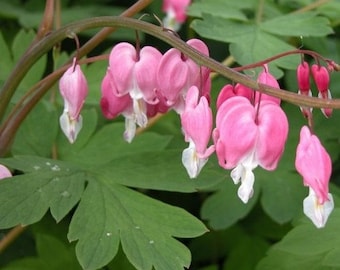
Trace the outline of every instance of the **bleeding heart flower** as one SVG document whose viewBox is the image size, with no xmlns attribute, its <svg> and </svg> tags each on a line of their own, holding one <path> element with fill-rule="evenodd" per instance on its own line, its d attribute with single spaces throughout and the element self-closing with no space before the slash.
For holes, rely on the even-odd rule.
<svg viewBox="0 0 340 270">
<path fill-rule="evenodd" d="M 216 104 L 218 109 L 223 102 L 228 99 L 232 97 L 238 96 L 242 96 L 248 98 L 246 99 L 252 100 L 252 99 L 254 92 L 253 90 L 241 84 L 237 83 L 235 86 L 231 84 L 228 84 L 223 87 L 220 92 L 218 96 Z"/>
<path fill-rule="evenodd" d="M 118 102 L 118 97 L 124 97 L 123 107 L 126 105 L 127 99 L 126 95 L 129 95 L 132 102 L 132 112 L 129 111 L 129 114 L 124 114 L 127 123 L 126 128 L 126 140 L 130 142 L 134 136 L 137 125 L 141 127 L 146 127 L 148 120 L 148 116 L 157 113 L 155 109 L 165 110 L 164 106 L 161 105 L 157 93 L 157 77 L 158 65 L 161 59 L 162 55 L 158 50 L 150 46 L 146 46 L 139 50 L 130 44 L 125 42 L 121 42 L 115 46 L 111 51 L 109 59 L 109 67 L 107 76 L 109 81 L 112 93 L 110 95 L 114 95 L 112 103 Z M 148 109 L 149 108 L 153 111 L 148 113 Z M 108 99 L 103 99 L 104 103 Z"/>
<path fill-rule="evenodd" d="M 277 88 L 280 89 L 280 87 L 277 80 L 276 79 L 273 75 L 269 73 L 269 68 L 267 64 L 266 63 L 263 67 L 263 71 L 261 72 L 260 73 L 257 80 L 258 83 L 273 87 L 273 88 Z M 263 100 L 269 100 L 279 105 L 280 105 L 281 101 L 280 98 L 274 97 L 263 93 L 257 92 L 255 94 L 255 104 L 259 102 L 260 99 L 262 103 Z"/>
<path fill-rule="evenodd" d="M 330 80 L 329 73 L 326 67 L 313 64 L 311 68 L 312 75 L 319 93 L 318 92 L 318 97 L 324 99 L 332 99 L 332 97 L 331 93 L 329 89 L 329 84 Z M 327 108 L 322 108 L 321 110 L 325 117 L 329 118 L 332 114 L 333 109 Z"/>
<path fill-rule="evenodd" d="M 179 114 L 183 111 L 185 104 L 185 97 L 189 88 L 194 85 L 198 87 L 201 91 L 201 95 L 205 95 L 209 101 L 210 95 L 210 89 L 211 85 L 210 80 L 210 70 L 207 68 L 198 66 L 194 61 L 182 54 L 179 50 L 172 48 L 164 54 L 159 64 L 157 80 L 158 80 L 159 91 L 158 95 L 162 98 L 167 106 L 172 108 Z M 200 40 L 196 39 L 192 39 L 186 42 L 189 45 L 206 55 L 210 55 L 207 46 Z"/>
<path fill-rule="evenodd" d="M 298 93 L 302 95 L 308 96 L 312 96 L 312 93 L 310 87 L 310 69 L 308 63 L 304 60 L 302 63 L 298 65 L 297 71 L 297 75 L 298 89 L 299 87 Z M 305 117 L 310 117 L 312 112 L 312 108 L 310 107 L 300 107 L 300 108 L 302 112 Z"/>
<path fill-rule="evenodd" d="M 67 137 L 70 143 L 74 143 L 80 130 L 82 126 L 82 117 L 80 113 L 88 93 L 88 88 L 87 81 L 80 67 L 77 63 L 76 57 L 75 59 L 74 57 L 72 66 L 68 68 L 61 78 L 59 82 L 59 86 L 60 92 L 64 100 L 64 109 L 63 113 L 60 118 L 60 124 L 62 129 L 64 133 Z"/>
<path fill-rule="evenodd" d="M 185 136 L 185 140 L 189 143 L 189 147 L 184 150 L 182 156 L 182 162 L 191 178 L 197 177 L 201 170 L 208 160 L 208 158 L 214 151 L 214 146 L 207 147 L 211 136 L 212 128 L 212 113 L 207 100 L 204 96 L 199 97 L 199 91 L 196 86 L 192 86 L 188 91 L 185 102 L 185 107 L 184 111 L 181 115 L 181 119 L 182 129 Z"/>
<path fill-rule="evenodd" d="M 187 7 L 191 4 L 191 0 L 163 0 L 163 4 L 162 9 L 166 14 L 166 17 L 163 19 L 163 23 L 165 28 L 170 29 L 174 31 L 179 31 L 180 27 L 185 21 L 187 17 L 186 12 Z"/>
<path fill-rule="evenodd" d="M 329 188 L 328 186 L 332 170 L 332 163 L 330 157 L 318 138 L 318 137 L 312 134 L 307 126 L 303 126 L 300 132 L 300 141 L 297 147 L 295 165 L 298 172 L 303 178 L 304 185 L 309 187 L 309 194 L 303 203 L 304 212 L 318 228 L 324 227 L 330 214 L 334 207 L 333 197 L 329 192 Z"/>
<path fill-rule="evenodd" d="M 276 167 L 283 152 L 288 133 L 288 121 L 286 116 L 282 109 L 275 103 L 270 100 L 263 100 L 254 107 L 247 98 L 240 96 L 236 96 L 226 100 L 221 104 L 217 112 L 216 121 L 216 127 L 213 132 L 213 139 L 215 144 L 219 165 L 226 169 L 232 169 L 231 176 L 236 185 L 241 181 L 241 185 L 238 191 L 238 197 L 246 204 L 253 194 L 254 175 L 252 171 L 259 165 L 266 170 L 274 170 Z M 256 108 L 260 105 L 260 108 Z"/>
</svg>

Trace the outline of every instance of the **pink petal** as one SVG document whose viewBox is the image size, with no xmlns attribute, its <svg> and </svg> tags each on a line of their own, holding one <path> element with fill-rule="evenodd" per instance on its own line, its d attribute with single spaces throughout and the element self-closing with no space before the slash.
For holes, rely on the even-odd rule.
<svg viewBox="0 0 340 270">
<path fill-rule="evenodd" d="M 8 168 L 3 165 L 0 164 L 0 180 L 6 178 L 12 177 L 12 175 Z"/>
<path fill-rule="evenodd" d="M 288 120 L 283 110 L 278 106 L 274 103 L 270 101 L 265 100 L 260 103 L 258 119 L 258 129 L 259 133 L 258 140 L 256 146 L 256 159 L 260 165 L 262 167 L 267 170 L 273 170 L 276 168 L 280 158 L 281 158 L 287 138 L 289 129 Z"/>
<path fill-rule="evenodd" d="M 264 65 L 264 69 L 263 70 L 259 75 L 257 81 L 262 84 L 270 86 L 274 88 L 280 88 L 278 83 L 274 76 L 269 73 L 268 65 Z M 278 98 L 265 94 L 257 92 L 255 94 L 255 104 L 258 103 L 258 102 L 261 95 L 261 100 L 269 100 L 279 105 L 280 105 L 281 100 Z"/>
<path fill-rule="evenodd" d="M 255 111 L 253 107 L 245 97 L 234 97 L 224 102 L 219 109 L 225 112 L 224 116 L 220 116 L 218 121 L 219 125 L 218 127 L 219 139 L 216 146 L 216 151 L 219 160 L 219 164 L 226 169 L 230 169 L 235 167 L 254 150 L 258 131 L 257 132 L 257 127 L 254 121 L 255 115 Z M 225 146 L 224 150 L 219 148 Z M 239 104 L 235 102 L 239 100 Z M 227 106 L 227 110 L 223 108 Z"/>
<path fill-rule="evenodd" d="M 120 95 L 124 95 L 128 93 L 134 86 L 133 75 L 133 69 L 135 65 L 137 60 L 137 56 L 135 47 L 130 44 L 131 43 L 121 42 L 114 46 L 110 53 L 109 60 L 109 65 L 112 78 L 116 86 L 117 93 Z"/>
<path fill-rule="evenodd" d="M 150 104 L 154 104 L 158 102 L 155 91 L 158 85 L 157 82 L 157 77 L 158 65 L 163 55 L 156 49 L 150 46 L 146 46 L 141 49 L 140 54 L 140 60 L 136 63 L 134 73 L 136 80 L 138 86 L 143 95 L 144 100 Z"/>
<path fill-rule="evenodd" d="M 311 68 L 311 70 L 315 83 L 319 92 L 324 92 L 328 91 L 329 87 L 329 81 L 330 81 L 328 69 L 327 71 L 326 67 L 313 64 Z"/>
<path fill-rule="evenodd" d="M 187 16 L 186 14 L 186 10 L 187 8 L 190 4 L 191 0 L 164 0 L 162 8 L 163 12 L 167 12 L 172 9 L 175 14 L 176 20 L 180 23 L 186 22 L 185 21 Z"/>
<path fill-rule="evenodd" d="M 176 49 L 170 49 L 163 55 L 160 61 L 157 74 L 158 74 L 157 81 L 158 81 L 159 91 L 166 101 L 168 106 L 171 106 L 177 102 L 180 93 L 187 84 L 189 73 L 189 68 L 185 62 L 181 58 L 181 52 Z"/>
<path fill-rule="evenodd" d="M 309 92 L 310 90 L 310 71 L 309 64 L 305 61 L 302 62 L 302 63 L 298 65 L 297 72 L 297 78 L 298 86 L 299 90 L 303 93 Z"/>
<path fill-rule="evenodd" d="M 186 103 L 184 112 L 181 115 L 181 119 L 182 127 L 186 137 L 190 139 L 194 142 L 196 149 L 197 153 L 203 156 L 205 154 L 209 140 L 210 140 L 212 129 L 212 112 L 209 106 L 208 102 L 205 97 L 199 97 L 199 92 L 198 87 L 192 86 L 188 91 L 186 98 Z"/>
<path fill-rule="evenodd" d="M 132 109 L 132 101 L 131 97 L 127 94 L 123 96 L 117 96 L 115 95 L 116 91 L 113 89 L 113 85 L 110 82 L 109 70 L 104 77 L 101 86 L 101 90 L 102 96 L 100 102 L 101 109 L 104 116 L 109 119 L 112 119 L 125 112 L 133 110 Z"/>
<path fill-rule="evenodd" d="M 80 67 L 76 62 L 76 57 L 73 60 L 73 65 L 69 68 L 66 71 L 60 79 L 59 83 L 60 93 L 64 99 L 65 107 L 71 119 L 77 119 L 87 96 L 88 92 L 88 88 L 87 81 Z"/>
</svg>

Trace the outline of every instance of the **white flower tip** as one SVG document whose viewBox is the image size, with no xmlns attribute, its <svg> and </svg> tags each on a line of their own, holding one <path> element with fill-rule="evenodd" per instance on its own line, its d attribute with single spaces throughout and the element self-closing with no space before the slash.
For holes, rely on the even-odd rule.
<svg viewBox="0 0 340 270">
<path fill-rule="evenodd" d="M 253 187 L 255 180 L 255 178 L 253 172 L 250 170 L 245 169 L 242 174 L 241 179 L 241 184 L 238 190 L 238 196 L 241 200 L 242 202 L 246 204 L 253 195 L 254 192 Z"/>
<path fill-rule="evenodd" d="M 148 119 L 146 113 L 147 110 L 146 103 L 143 99 L 133 99 L 133 108 L 135 116 L 135 121 L 138 126 L 142 127 L 146 127 L 148 122 Z"/>
<path fill-rule="evenodd" d="M 136 130 L 136 125 L 135 120 L 127 117 L 125 119 L 125 129 L 123 137 L 125 138 L 123 139 L 129 143 L 131 143 L 135 136 Z"/>
<path fill-rule="evenodd" d="M 164 28 L 169 29 L 175 32 L 179 31 L 181 27 L 181 23 L 177 22 L 176 20 L 174 11 L 170 10 L 166 13 L 166 15 L 163 19 L 163 24 Z"/>
<path fill-rule="evenodd" d="M 247 204 L 250 198 L 252 198 L 253 194 L 253 190 L 252 186 L 251 188 L 244 186 L 243 187 L 242 183 L 238 190 L 238 196 L 244 204 Z"/>
<path fill-rule="evenodd" d="M 325 226 L 329 216 L 332 211 L 334 207 L 334 203 L 333 199 L 332 194 L 328 193 L 328 198 L 329 200 L 324 202 L 323 204 L 319 204 L 317 196 L 315 194 L 315 193 L 311 193 L 304 199 L 303 204 L 303 211 L 306 216 L 312 221 L 317 228 L 322 228 Z"/>
<path fill-rule="evenodd" d="M 207 163 L 208 159 L 200 158 L 197 155 L 195 147 L 190 147 L 190 146 L 182 151 L 182 162 L 187 171 L 188 174 L 191 179 L 196 178 L 199 174 L 201 170 L 204 166 Z"/>
<path fill-rule="evenodd" d="M 63 132 L 68 139 L 70 143 L 74 143 L 82 127 L 82 117 L 83 116 L 79 115 L 78 119 L 70 119 L 70 118 L 67 111 L 64 111 L 59 120 L 60 121 L 60 125 Z"/>
</svg>

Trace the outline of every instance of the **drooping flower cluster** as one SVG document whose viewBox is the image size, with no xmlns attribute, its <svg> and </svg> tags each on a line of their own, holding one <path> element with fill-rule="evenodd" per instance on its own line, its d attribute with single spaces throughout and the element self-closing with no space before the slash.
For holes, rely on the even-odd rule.
<svg viewBox="0 0 340 270">
<path fill-rule="evenodd" d="M 158 113 L 163 113 L 171 109 L 180 114 L 184 111 L 185 103 L 185 98 L 190 87 L 195 86 L 201 89 L 200 96 L 205 95 L 209 100 L 210 92 L 210 84 L 209 69 L 199 66 L 192 60 L 184 55 L 176 49 L 170 49 L 162 55 L 157 49 L 149 46 L 143 47 L 140 51 L 130 44 L 125 42 L 115 45 L 110 54 L 108 70 L 102 82 L 102 87 L 101 108 L 105 117 L 112 119 L 119 115 L 125 116 L 126 129 L 124 135 L 126 141 L 131 142 L 135 136 L 136 126 L 145 127 L 148 122 L 148 118 L 153 116 Z M 195 39 L 191 39 L 186 43 L 208 56 L 209 54 L 208 48 L 201 40 Z"/>
<path fill-rule="evenodd" d="M 242 182 L 238 190 L 238 197 L 246 204 L 253 194 L 254 175 L 252 171 L 259 165 L 266 170 L 274 170 L 276 167 L 283 152 L 288 133 L 288 121 L 286 115 L 280 107 L 280 100 L 276 98 L 263 94 L 256 93 L 254 97 L 252 90 L 237 83 L 235 87 L 228 85 L 223 88 L 218 99 L 217 105 L 218 109 L 216 119 L 216 127 L 213 132 L 213 139 L 215 144 L 219 165 L 226 169 L 232 169 L 231 173 L 231 177 L 235 184 Z M 274 87 L 278 87 L 278 83 L 265 66 L 258 78 L 259 83 L 266 84 Z"/>
<path fill-rule="evenodd" d="M 302 95 L 312 96 L 312 93 L 310 85 L 310 78 L 311 74 L 316 86 L 318 93 L 318 97 L 324 99 L 332 99 L 331 93 L 329 89 L 329 85 L 330 79 L 329 73 L 326 67 L 314 64 L 310 68 L 308 63 L 306 61 L 302 61 L 298 66 L 297 71 L 298 93 Z M 301 110 L 304 116 L 307 118 L 311 117 L 312 108 L 300 107 Z M 322 108 L 321 110 L 327 119 L 332 115 L 332 109 L 328 108 Z"/>
<path fill-rule="evenodd" d="M 163 113 L 171 109 L 180 114 L 185 140 L 189 143 L 189 147 L 183 151 L 182 162 L 191 178 L 196 177 L 214 150 L 213 146 L 207 148 L 212 129 L 212 112 L 209 106 L 211 82 L 208 68 L 198 66 L 194 61 L 184 55 L 178 50 L 173 48 L 162 54 L 155 48 L 146 46 L 138 50 L 130 44 L 125 42 L 115 45 L 110 54 L 109 66 L 102 82 L 102 95 L 100 103 L 103 115 L 110 120 L 122 114 L 125 118 L 125 130 L 124 137 L 126 141 L 131 142 L 135 136 L 136 126 L 145 127 L 148 122 L 148 118 L 158 113 Z M 206 55 L 210 55 L 207 46 L 200 39 L 191 39 L 186 43 Z"/>
<path fill-rule="evenodd" d="M 246 204 L 252 196 L 255 179 L 253 170 L 259 166 L 268 171 L 275 170 L 282 155 L 288 134 L 288 120 L 280 106 L 281 102 L 279 98 L 255 91 L 239 83 L 235 85 L 229 84 L 221 89 L 216 102 L 217 111 L 215 128 L 213 128 L 213 115 L 210 105 L 211 82 L 209 69 L 199 65 L 175 48 L 170 49 L 163 54 L 153 47 L 147 46 L 140 48 L 125 42 L 121 42 L 114 46 L 109 57 L 109 64 L 101 84 L 101 97 L 100 104 L 103 115 L 110 120 L 120 115 L 124 116 L 125 120 L 124 140 L 131 143 L 135 135 L 137 126 L 146 127 L 150 117 L 173 110 L 180 116 L 183 134 L 188 146 L 182 153 L 182 162 L 190 178 L 197 177 L 213 152 L 217 155 L 219 165 L 223 168 L 231 171 L 230 176 L 235 184 L 240 184 L 237 195 Z M 309 128 L 305 126 L 301 130 L 299 144 L 297 148 L 295 164 L 297 170 L 303 178 L 304 185 L 309 187 L 309 194 L 303 202 L 304 213 L 319 228 L 324 227 L 334 207 L 333 196 L 327 191 L 332 168 L 331 159 L 317 137 L 311 133 Z M 64 73 L 59 83 L 60 92 L 64 100 L 64 111 L 60 118 L 61 127 L 71 144 L 75 141 L 82 126 L 81 110 L 88 92 L 86 79 L 75 57 L 72 66 Z M 310 77 L 312 76 L 319 92 L 318 97 L 324 99 L 331 99 L 329 87 L 329 73 L 325 67 L 314 65 L 310 68 L 306 62 L 302 62 L 296 70 L 300 95 L 311 96 Z M 270 73 L 267 65 L 263 65 L 263 69 L 258 76 L 257 81 L 259 85 L 266 85 L 279 89 L 280 87 L 276 79 Z M 208 47 L 200 39 L 191 39 L 186 43 L 209 57 Z M 300 107 L 306 119 L 312 119 L 312 108 Z M 9 177 L 10 173 L 0 166 L 0 177 Z M 332 110 L 325 107 L 322 111 L 327 118 L 332 114 Z M 213 145 L 208 146 L 212 138 Z"/>
</svg>

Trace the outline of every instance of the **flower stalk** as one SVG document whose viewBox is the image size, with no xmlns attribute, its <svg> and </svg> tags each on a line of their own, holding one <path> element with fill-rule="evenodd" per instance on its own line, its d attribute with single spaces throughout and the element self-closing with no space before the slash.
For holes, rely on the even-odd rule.
<svg viewBox="0 0 340 270">
<path fill-rule="evenodd" d="M 66 38 L 72 33 L 76 34 L 89 29 L 104 27 L 95 40 L 87 43 L 78 51 L 79 57 L 84 56 L 92 48 L 96 46 L 102 38 L 114 28 L 119 27 L 128 28 L 144 32 L 156 37 L 161 40 L 176 48 L 188 57 L 194 60 L 198 65 L 208 67 L 213 71 L 235 82 L 240 83 L 254 90 L 279 98 L 295 105 L 319 108 L 325 108 L 340 109 L 340 100 L 336 99 L 330 100 L 313 97 L 299 95 L 287 90 L 279 89 L 262 84 L 231 68 L 227 67 L 193 48 L 175 35 L 163 28 L 150 23 L 134 19 L 118 16 L 103 16 L 90 18 L 71 23 L 52 32 L 44 37 L 30 48 L 30 49 L 17 64 L 0 91 L 0 118 L 3 118 L 4 114 L 9 102 L 20 82 L 32 66 L 39 58 L 52 49 L 54 45 Z M 40 88 L 32 95 L 31 99 L 37 102 L 60 77 L 63 73 L 61 73 L 40 85 Z M 3 144 L 8 144 L 8 140 L 3 141 L 4 135 L 14 137 L 15 129 L 8 133 L 4 134 L 0 132 L 0 155 L 4 155 L 4 151 L 8 146 Z M 301 50 L 297 50 L 296 53 L 301 53 Z M 19 127 L 18 122 L 14 126 Z M 335 67 L 339 66 L 333 62 Z"/>
</svg>

